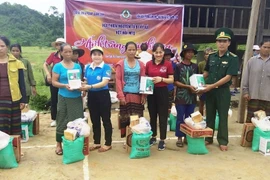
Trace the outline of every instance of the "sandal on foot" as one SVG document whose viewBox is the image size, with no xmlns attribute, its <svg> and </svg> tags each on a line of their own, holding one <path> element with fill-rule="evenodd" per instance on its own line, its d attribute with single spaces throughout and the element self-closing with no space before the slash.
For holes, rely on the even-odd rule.
<svg viewBox="0 0 270 180">
<path fill-rule="evenodd" d="M 104 152 L 108 151 L 112 149 L 112 146 L 108 146 L 104 147 L 100 147 L 98 150 L 98 152 Z"/>
<path fill-rule="evenodd" d="M 102 147 L 100 146 L 93 146 L 89 148 L 89 151 L 99 150 L 98 149 Z"/>
<path fill-rule="evenodd" d="M 224 145 L 220 145 L 219 147 L 221 151 L 228 151 L 228 146 Z"/>
<path fill-rule="evenodd" d="M 59 151 L 55 150 L 56 155 L 63 155 L 63 151 L 61 150 L 57 150 Z"/>
<path fill-rule="evenodd" d="M 176 142 L 176 146 L 179 147 L 183 147 L 184 145 L 182 141 L 180 140 L 179 140 Z"/>
<path fill-rule="evenodd" d="M 213 144 L 213 142 L 207 141 L 205 141 L 205 145 L 209 145 Z"/>
</svg>

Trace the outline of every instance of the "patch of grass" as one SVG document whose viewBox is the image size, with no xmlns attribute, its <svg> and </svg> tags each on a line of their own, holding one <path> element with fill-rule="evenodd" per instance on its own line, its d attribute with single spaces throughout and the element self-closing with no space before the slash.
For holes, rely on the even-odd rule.
<svg viewBox="0 0 270 180">
<path fill-rule="evenodd" d="M 36 87 L 39 95 L 44 95 L 50 98 L 50 92 L 49 87 L 45 86 L 45 83 L 43 73 L 43 64 L 47 58 L 50 54 L 50 53 L 54 51 L 54 49 L 53 48 L 45 47 L 22 47 L 22 52 L 23 52 L 22 56 L 30 61 L 30 62 L 32 66 L 35 79 L 37 83 Z"/>
</svg>

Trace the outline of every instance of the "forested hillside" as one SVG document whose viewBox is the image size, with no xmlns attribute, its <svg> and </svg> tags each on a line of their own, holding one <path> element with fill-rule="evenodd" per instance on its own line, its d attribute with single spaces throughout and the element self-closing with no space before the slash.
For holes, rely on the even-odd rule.
<svg viewBox="0 0 270 180">
<path fill-rule="evenodd" d="M 55 40 L 58 37 L 64 37 L 64 27 L 63 14 L 59 14 L 56 7 L 51 7 L 50 10 L 52 13 L 48 14 L 46 13 L 45 15 L 37 11 L 30 9 L 26 6 L 21 5 L 17 4 L 12 5 L 9 3 L 2 3 L 0 6 L 0 35 L 6 36 L 14 43 L 19 43 L 25 46 L 49 46 L 51 42 Z"/>
</svg>

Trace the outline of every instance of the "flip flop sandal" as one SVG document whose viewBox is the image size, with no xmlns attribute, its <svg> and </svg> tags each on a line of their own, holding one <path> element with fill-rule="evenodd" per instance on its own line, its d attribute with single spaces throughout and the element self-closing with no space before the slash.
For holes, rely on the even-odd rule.
<svg viewBox="0 0 270 180">
<path fill-rule="evenodd" d="M 63 151 L 59 151 L 55 150 L 56 155 L 63 155 Z"/>
<path fill-rule="evenodd" d="M 176 143 L 176 146 L 179 147 L 183 147 L 184 146 L 183 142 L 178 140 Z"/>
<path fill-rule="evenodd" d="M 98 150 L 98 152 L 104 152 L 108 151 L 112 149 L 112 146 L 111 146 L 108 148 L 100 147 Z"/>
<path fill-rule="evenodd" d="M 99 150 L 98 149 L 102 147 L 100 146 L 93 146 L 89 148 L 89 151 Z"/>
<path fill-rule="evenodd" d="M 213 144 L 213 142 L 205 141 L 205 145 L 207 145 L 205 146 Z"/>
</svg>

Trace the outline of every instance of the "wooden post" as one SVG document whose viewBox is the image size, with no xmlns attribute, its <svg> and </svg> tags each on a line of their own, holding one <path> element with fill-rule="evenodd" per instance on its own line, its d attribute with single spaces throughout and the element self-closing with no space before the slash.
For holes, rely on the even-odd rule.
<svg viewBox="0 0 270 180">
<path fill-rule="evenodd" d="M 258 25 L 257 30 L 255 44 L 257 44 L 257 45 L 263 41 L 263 33 L 265 21 L 266 5 L 266 0 L 261 0 L 260 8 L 259 13 Z"/>
<path fill-rule="evenodd" d="M 257 26 L 258 17 L 261 0 L 253 0 L 252 4 L 252 8 L 250 18 L 248 33 L 246 47 L 246 49 L 243 63 L 243 67 L 242 76 L 242 78 L 245 71 L 246 65 L 246 64 L 250 57 L 251 57 L 253 45 L 254 43 Z M 242 89 L 243 85 L 243 81 L 241 81 L 240 94 L 238 110 L 238 117 L 237 119 L 239 123 L 244 123 L 245 121 L 246 106 L 244 105 L 246 104 L 244 99 L 243 98 L 243 94 Z"/>
</svg>

